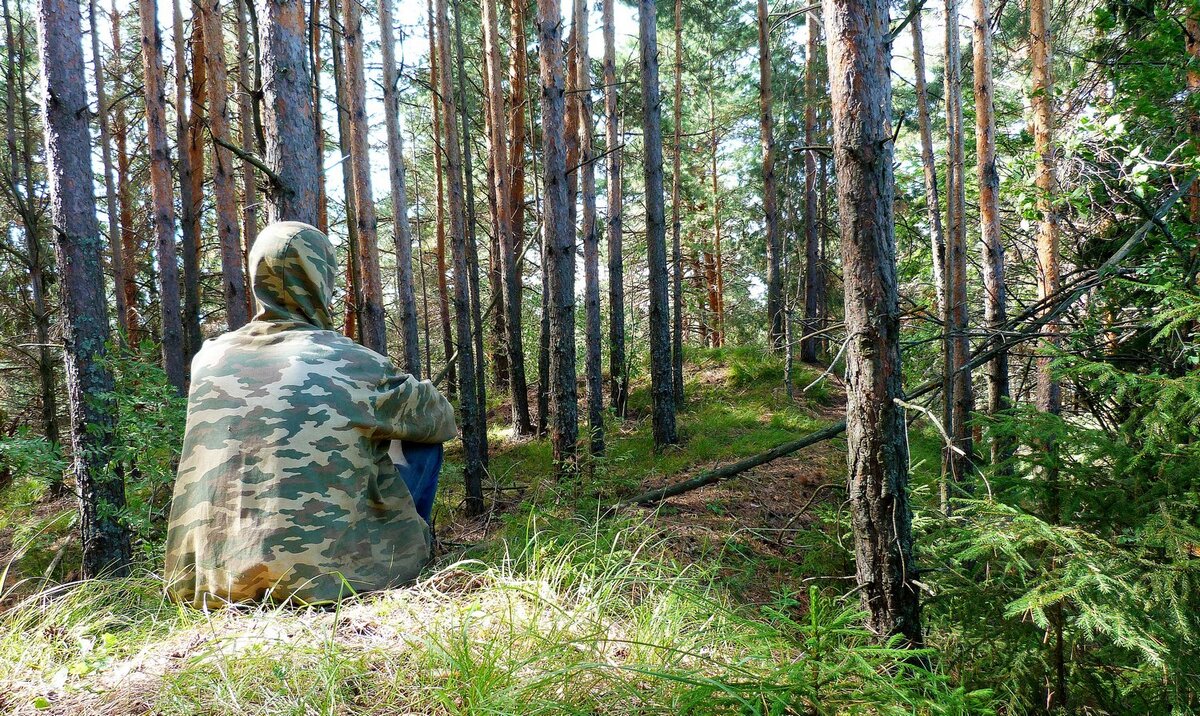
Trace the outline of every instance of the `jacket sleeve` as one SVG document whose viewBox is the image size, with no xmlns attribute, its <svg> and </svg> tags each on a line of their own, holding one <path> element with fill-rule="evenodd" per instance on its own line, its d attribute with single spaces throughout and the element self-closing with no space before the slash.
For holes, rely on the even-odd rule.
<svg viewBox="0 0 1200 716">
<path fill-rule="evenodd" d="M 453 407 L 431 382 L 417 380 L 411 375 L 392 370 L 381 382 L 373 403 L 376 425 L 375 436 L 380 439 L 403 440 L 424 443 L 443 443 L 458 435 Z"/>
</svg>

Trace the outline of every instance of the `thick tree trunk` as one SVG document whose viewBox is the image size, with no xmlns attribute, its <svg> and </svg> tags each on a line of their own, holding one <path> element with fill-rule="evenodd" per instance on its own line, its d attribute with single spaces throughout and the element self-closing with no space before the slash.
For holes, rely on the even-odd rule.
<svg viewBox="0 0 1200 716">
<path fill-rule="evenodd" d="M 366 89 L 362 25 L 362 11 L 358 0 L 344 0 L 343 8 L 344 16 L 343 38 L 345 45 L 345 81 L 348 104 L 351 146 L 350 165 L 354 183 L 354 202 L 358 244 L 354 247 L 357 254 L 362 290 L 362 316 L 360 326 L 360 337 L 363 345 L 382 355 L 387 355 L 386 320 L 383 307 L 381 274 L 378 245 L 377 221 L 371 181 L 369 127 L 366 106 Z"/>
<path fill-rule="evenodd" d="M 121 283 L 124 256 L 121 249 L 118 205 L 114 177 L 112 141 L 109 125 L 109 108 L 97 19 L 98 10 L 96 0 L 89 0 L 89 23 L 95 88 L 97 99 L 97 122 L 99 131 L 106 198 L 106 209 L 108 228 L 108 241 L 110 249 L 115 291 L 116 314 L 120 331 L 119 340 L 128 340 L 127 309 Z M 15 49 L 10 28 L 8 46 Z M 5 0 L 5 19 L 10 18 Z M 10 97 L 9 104 L 10 109 L 16 104 Z M 114 16 L 111 20 L 114 24 L 119 20 Z M 177 50 L 179 58 L 184 55 Z M 14 86 L 10 79 L 10 88 Z M 9 126 L 14 126 L 10 119 Z"/>
<path fill-rule="evenodd" d="M 485 427 L 476 385 L 476 365 L 472 335 L 468 273 L 467 234 L 463 186 L 462 157 L 459 145 L 457 106 L 449 71 L 451 60 L 447 0 L 437 0 L 436 7 L 437 38 L 436 42 L 438 63 L 442 69 L 437 87 L 441 95 L 442 125 L 444 129 L 445 167 L 454 268 L 454 300 L 460 388 L 460 405 L 467 512 L 472 515 L 482 514 L 484 508 L 482 485 L 485 463 Z"/>
<path fill-rule="evenodd" d="M 562 49 L 562 20 L 559 0 L 537 0 L 545 184 L 544 239 L 548 303 L 545 310 L 549 315 L 549 337 L 550 407 L 553 413 L 550 429 L 556 473 L 560 478 L 576 472 L 578 431 L 574 328 L 575 324 L 574 295 L 575 242 L 574 227 L 569 218 L 570 199 L 567 176 L 567 145 L 570 139 L 565 133 L 565 70 Z"/>
<path fill-rule="evenodd" d="M 676 410 L 682 408 L 684 400 L 683 361 L 683 332 L 684 316 L 683 276 L 681 240 L 681 196 L 682 104 L 683 100 L 682 87 L 683 48 L 682 35 L 682 0 L 674 0 L 674 86 L 673 109 L 672 204 L 671 230 L 672 234 L 672 374 L 673 396 Z"/>
<path fill-rule="evenodd" d="M 575 70 L 576 78 L 575 86 L 581 89 L 578 103 L 582 201 L 582 236 L 585 276 L 585 289 L 584 294 L 586 326 L 585 331 L 586 355 L 585 366 L 590 454 L 594 457 L 604 453 L 604 409 L 601 347 L 602 337 L 599 276 L 599 234 L 596 224 L 596 187 L 593 142 L 593 106 L 591 94 L 592 81 L 588 45 L 588 0 L 574 0 L 574 13 L 578 20 L 578 47 Z"/>
<path fill-rule="evenodd" d="M 945 245 L 939 200 L 937 175 L 934 154 L 925 67 L 921 12 L 917 10 L 910 24 L 913 43 L 913 59 L 915 71 L 915 89 L 926 202 L 931 244 L 933 278 L 938 316 L 945 311 L 945 290 L 944 275 Z"/>
<path fill-rule="evenodd" d="M 512 418 L 515 436 L 531 435 L 533 428 L 529 410 L 525 371 L 520 306 L 522 283 L 516 256 L 518 247 L 513 221 L 515 196 L 511 184 L 513 177 L 507 143 L 508 126 L 503 95 L 499 27 L 495 0 L 483 0 L 484 54 L 489 93 L 488 104 L 493 190 L 495 198 L 494 225 L 499 251 L 498 261 L 501 274 L 501 312 L 505 317 L 504 325 L 504 352 L 509 358 L 507 366 L 512 402 Z M 513 134 L 523 133 L 523 121 L 519 114 L 516 120 L 520 129 L 513 127 Z M 516 163 L 523 161 L 521 155 L 513 155 Z M 514 74 L 520 77 L 523 72 L 514 67 Z"/>
<path fill-rule="evenodd" d="M 274 174 L 268 187 L 269 221 L 292 220 L 316 225 L 317 221 L 319 175 L 321 171 L 321 159 L 316 147 L 310 77 L 306 61 L 306 29 L 303 0 L 258 0 L 257 9 L 259 41 L 263 71 L 264 122 L 266 149 L 265 161 Z"/>
<path fill-rule="evenodd" d="M 621 419 L 625 418 L 629 389 L 625 343 L 624 269 L 623 257 L 621 137 L 620 133 L 616 70 L 614 0 L 603 0 L 602 23 L 605 50 L 604 58 L 605 112 L 607 167 L 607 231 L 609 282 L 610 399 L 615 415 Z"/>
<path fill-rule="evenodd" d="M 209 129 L 213 138 L 212 180 L 221 263 L 223 293 L 225 299 L 228 330 L 235 330 L 249 321 L 240 234 L 240 225 L 235 194 L 235 170 L 232 152 L 225 146 L 231 143 L 230 125 L 231 121 L 227 92 L 227 72 L 220 0 L 200 0 L 205 48 L 204 60 L 209 81 L 207 96 Z"/>
<path fill-rule="evenodd" d="M 993 107 L 992 52 L 991 16 L 988 0 L 973 0 L 974 17 L 973 46 L 974 86 L 976 114 L 976 146 L 978 169 L 982 269 L 984 288 L 984 320 L 991 334 L 989 341 L 1003 340 L 998 332 L 1007 321 L 1005 286 L 1004 282 L 1005 258 L 1000 225 L 999 186 L 995 141 L 995 123 Z M 995 415 L 1009 407 L 1008 351 L 1003 349 L 990 361 L 987 369 L 989 414 Z M 1009 451 L 1001 440 L 993 440 L 991 447 L 992 463 L 1006 458 Z"/>
<path fill-rule="evenodd" d="M 824 271 L 820 261 L 820 241 L 817 223 L 817 163 L 816 152 L 811 149 L 806 151 L 804 159 L 805 195 L 803 219 L 805 242 L 804 306 L 800 360 L 813 364 L 817 361 L 819 342 L 815 334 L 819 329 L 821 302 L 821 285 L 824 279 Z M 816 103 L 818 96 L 818 61 L 819 16 L 814 9 L 806 21 L 807 31 L 805 76 L 805 144 L 810 148 L 818 144 L 817 133 Z"/>
<path fill-rule="evenodd" d="M 199 197 L 193 195 L 193 171 L 203 172 L 202 162 L 198 169 L 193 167 L 188 147 L 190 139 L 187 100 L 187 50 L 184 32 L 184 23 L 180 0 L 173 0 L 173 34 L 175 61 L 175 102 L 176 118 L 175 131 L 180 192 L 180 233 L 183 258 L 182 314 L 185 360 L 188 365 L 201 345 L 199 287 L 199 254 L 200 242 L 195 215 L 200 206 Z M 192 51 L 204 51 L 202 45 Z M 197 19 L 196 26 L 203 26 Z"/>
<path fill-rule="evenodd" d="M 109 334 L 102 263 L 103 244 L 96 220 L 88 104 L 79 4 L 71 0 L 38 0 L 39 52 L 41 64 L 42 116 L 46 140 L 46 166 L 62 298 L 64 355 L 71 421 L 72 469 L 80 499 L 80 521 L 84 578 L 127 574 L 131 558 L 130 534 L 117 517 L 125 505 L 123 476 L 109 468 L 113 435 L 112 375 L 103 363 Z"/>
<path fill-rule="evenodd" d="M 757 0 L 757 8 L 759 73 L 760 77 L 759 91 L 763 186 L 763 206 L 766 240 L 767 274 L 766 278 L 768 331 L 769 344 L 776 350 L 783 349 L 784 333 L 783 283 L 781 270 L 782 248 L 779 225 L 778 193 L 775 174 L 775 148 L 773 136 L 772 91 L 772 72 L 769 39 L 769 20 L 767 0 Z"/>
<path fill-rule="evenodd" d="M 670 339 L 670 323 L 663 198 L 661 104 L 658 71 L 658 53 L 656 31 L 656 7 L 653 0 L 639 0 L 639 16 L 643 117 L 643 136 L 645 148 L 646 223 L 650 297 L 649 313 L 650 335 L 651 388 L 653 407 L 653 429 L 657 448 L 678 442 L 674 407 Z"/>
<path fill-rule="evenodd" d="M 1051 0 L 1030 0 L 1030 55 L 1032 63 L 1031 104 L 1035 154 L 1038 160 L 1035 177 L 1039 218 L 1036 229 L 1037 298 L 1042 300 L 1057 293 L 1060 288 L 1057 203 L 1056 152 L 1054 129 L 1054 92 L 1052 68 Z M 1038 411 L 1056 415 L 1061 412 L 1061 387 L 1051 368 L 1054 353 L 1059 345 L 1059 325 L 1056 318 L 1046 322 L 1042 330 L 1045 336 L 1036 366 L 1037 381 L 1036 404 Z M 1053 680 L 1053 687 L 1047 686 L 1047 711 L 1066 710 L 1068 703 L 1066 659 L 1061 605 L 1054 605 L 1048 614 L 1054 634 L 1051 657 L 1054 673 L 1047 681 Z M 1058 446 L 1051 440 L 1043 440 L 1034 448 L 1047 455 L 1047 467 L 1043 472 L 1047 495 L 1046 506 L 1047 519 L 1055 525 L 1061 520 L 1061 501 L 1058 469 L 1055 465 Z"/>
<path fill-rule="evenodd" d="M 969 355 L 965 207 L 964 130 L 958 14 L 959 0 L 946 0 L 946 16 L 951 19 L 946 25 L 946 108 L 948 144 L 946 251 L 944 280 L 946 285 L 943 315 L 944 347 L 944 424 L 950 440 L 943 450 L 944 479 L 942 485 L 942 507 L 947 513 L 950 508 L 951 486 L 963 483 L 970 474 L 973 455 L 972 437 L 969 421 L 973 405 L 973 394 L 970 370 L 961 370 Z"/>
<path fill-rule="evenodd" d="M 453 399 L 457 391 L 457 372 L 454 360 L 454 342 L 449 309 L 449 294 L 447 278 L 446 249 L 445 179 L 443 175 L 443 162 L 444 146 L 442 140 L 442 116 L 440 90 L 441 74 L 437 48 L 437 37 L 434 18 L 433 0 L 428 0 L 428 32 L 430 40 L 430 85 L 434 88 L 432 128 L 433 134 L 436 195 L 435 217 L 436 235 L 435 247 L 439 304 L 439 317 L 443 342 L 444 357 L 447 364 L 447 393 Z"/>
<path fill-rule="evenodd" d="M 188 379 L 184 358 L 179 276 L 175 238 L 175 211 L 165 108 L 164 82 L 161 55 L 161 41 L 157 20 L 157 0 L 139 0 L 147 128 L 147 143 L 149 150 L 154 232 L 156 237 L 155 252 L 157 256 L 161 321 L 161 345 L 163 365 L 169 382 L 181 395 Z"/>
<path fill-rule="evenodd" d="M 855 542 L 857 583 L 870 628 L 882 637 L 899 634 L 913 647 L 922 644 L 918 586 L 907 491 L 908 455 L 903 412 L 895 401 L 903 396 L 901 378 L 900 331 L 893 210 L 890 50 L 888 39 L 888 3 L 884 0 L 825 0 L 824 9 L 833 121 L 833 143 L 844 272 L 844 291 L 847 335 L 847 430 L 851 519 Z"/>
<path fill-rule="evenodd" d="M 396 253 L 397 304 L 401 335 L 403 366 L 411 374 L 417 377 L 421 376 L 420 353 L 412 268 L 412 236 L 409 222 L 402 135 L 399 122 L 398 85 L 399 75 L 396 67 L 393 32 L 392 0 L 379 0 L 379 16 L 383 69 L 385 124 L 387 135 L 390 186 L 393 212 L 393 235 Z"/>
</svg>

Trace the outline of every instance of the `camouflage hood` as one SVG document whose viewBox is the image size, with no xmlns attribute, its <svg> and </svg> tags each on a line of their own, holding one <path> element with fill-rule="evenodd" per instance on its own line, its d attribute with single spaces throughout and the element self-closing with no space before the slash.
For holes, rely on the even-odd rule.
<svg viewBox="0 0 1200 716">
<path fill-rule="evenodd" d="M 172 596 L 195 607 L 247 600 L 326 602 L 357 592 L 383 589 L 413 579 L 430 557 L 430 533 L 387 452 L 392 440 L 441 444 L 457 435 L 452 407 L 433 385 L 398 371 L 388 359 L 333 331 L 330 309 L 336 266 L 331 244 L 316 228 L 288 221 L 266 228 L 250 252 L 258 314 L 248 325 L 206 342 L 193 360 L 185 434 L 171 508 L 166 548 L 165 576 Z"/>
<path fill-rule="evenodd" d="M 335 283 L 336 257 L 330 241 L 314 227 L 298 222 L 278 222 L 267 227 L 254 243 L 249 256 L 249 265 L 257 312 L 254 320 L 270 322 L 291 322 L 306 323 L 329 331 L 334 327 L 330 312 Z"/>
</svg>

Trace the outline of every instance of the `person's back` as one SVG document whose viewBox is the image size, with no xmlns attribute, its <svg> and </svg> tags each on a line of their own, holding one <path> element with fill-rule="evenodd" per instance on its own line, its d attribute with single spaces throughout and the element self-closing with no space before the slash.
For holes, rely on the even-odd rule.
<svg viewBox="0 0 1200 716">
<path fill-rule="evenodd" d="M 430 534 L 387 453 L 392 439 L 441 444 L 456 434 L 452 408 L 431 384 L 397 371 L 387 359 L 333 331 L 330 310 L 336 267 L 334 251 L 323 234 L 307 224 L 283 222 L 264 229 L 251 250 L 251 273 L 258 313 L 250 324 L 205 343 L 193 361 L 186 430 L 168 530 L 165 571 L 169 590 L 177 599 L 197 605 L 264 599 L 319 603 L 412 580 L 430 557 Z"/>
</svg>

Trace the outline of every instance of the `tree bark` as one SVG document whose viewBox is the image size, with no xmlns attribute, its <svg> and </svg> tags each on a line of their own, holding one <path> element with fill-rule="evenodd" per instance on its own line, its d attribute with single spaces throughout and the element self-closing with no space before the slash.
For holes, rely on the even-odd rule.
<svg viewBox="0 0 1200 716">
<path fill-rule="evenodd" d="M 569 138 L 565 133 L 565 70 L 562 49 L 562 20 L 559 0 L 537 0 L 545 184 L 544 239 L 548 297 L 549 335 L 550 408 L 553 414 L 550 429 L 556 474 L 561 478 L 576 473 L 578 431 L 574 328 L 575 324 L 574 295 L 575 228 L 569 218 L 570 198 L 567 175 L 567 146 Z"/>
<path fill-rule="evenodd" d="M 674 408 L 670 340 L 670 310 L 668 300 L 668 278 L 666 256 L 663 196 L 661 106 L 658 72 L 658 53 L 656 31 L 656 7 L 653 0 L 639 0 L 639 19 L 643 112 L 644 166 L 646 193 L 646 220 L 650 299 L 649 313 L 650 335 L 651 388 L 653 407 L 653 431 L 657 448 L 678 442 Z"/>
<path fill-rule="evenodd" d="M 972 468 L 973 448 L 969 421 L 974 402 L 970 371 L 960 369 L 969 355 L 968 322 L 968 300 L 966 288 L 967 256 L 966 251 L 964 130 L 958 14 L 959 0 L 946 0 L 946 17 L 953 19 L 946 24 L 945 94 L 948 143 L 946 254 L 944 265 L 945 294 L 946 302 L 943 311 L 944 351 L 944 425 L 950 439 L 943 451 L 944 478 L 941 497 L 943 511 L 949 512 L 951 485 L 961 485 L 968 477 Z"/>
<path fill-rule="evenodd" d="M 317 221 L 319 175 L 321 171 L 321 159 L 316 147 L 310 77 L 305 57 L 306 35 L 303 0 L 258 0 L 257 10 L 259 41 L 263 70 L 264 123 L 266 147 L 266 163 L 275 173 L 268 186 L 269 221 L 293 220 L 315 225 Z"/>
<path fill-rule="evenodd" d="M 888 3 L 884 0 L 824 0 L 824 12 L 833 120 L 833 145 L 844 274 L 844 292 L 847 335 L 847 431 L 851 520 L 855 541 L 857 583 L 870 628 L 882 637 L 899 634 L 913 647 L 922 644 L 918 586 L 907 492 L 908 458 L 904 414 L 895 401 L 903 396 L 901 379 L 900 332 L 893 209 L 890 47 L 888 40 Z"/>
<path fill-rule="evenodd" d="M 433 121 L 434 159 L 436 194 L 436 240 L 435 247 L 439 304 L 439 316 L 443 341 L 444 358 L 447 364 L 447 393 L 453 399 L 457 391 L 457 372 L 453 358 L 454 348 L 449 308 L 449 293 L 447 280 L 446 243 L 445 180 L 443 174 L 442 156 L 445 150 L 442 140 L 442 117 L 440 88 L 441 74 L 437 46 L 437 34 L 440 30 L 435 27 L 433 0 L 428 0 L 428 32 L 430 40 L 430 84 L 433 89 Z"/>
<path fill-rule="evenodd" d="M 360 338 L 363 345 L 382 355 L 387 355 L 386 321 L 382 301 L 382 283 L 378 247 L 377 221 L 371 181 L 369 127 L 366 108 L 366 89 L 362 27 L 362 11 L 358 0 L 343 0 L 344 19 L 343 38 L 345 45 L 345 79 L 349 116 L 351 147 L 350 162 L 354 185 L 355 220 L 358 234 L 356 247 L 362 292 L 362 315 L 360 327 Z"/>
<path fill-rule="evenodd" d="M 603 384 L 601 346 L 602 337 L 599 276 L 599 235 L 596 224 L 596 187 L 593 142 L 593 106 L 591 94 L 592 81 L 588 44 L 588 0 L 574 0 L 574 13 L 578 20 L 578 47 L 576 61 L 576 85 L 580 90 L 578 106 L 582 197 L 582 236 L 585 278 L 585 337 L 586 349 L 585 372 L 587 387 L 588 426 L 590 454 L 594 457 L 603 454 L 605 449 Z"/>
<path fill-rule="evenodd" d="M 240 142 L 245 151 L 254 152 L 257 147 L 254 119 L 257 105 L 256 94 L 258 88 L 253 74 L 249 30 L 247 19 L 247 0 L 233 0 L 236 8 L 237 57 L 238 61 L 238 114 Z M 259 202 L 257 178 L 252 164 L 244 158 L 241 164 L 243 257 L 248 275 L 248 253 L 259 232 Z M 323 156 L 320 150 L 323 144 L 320 126 L 321 118 L 319 88 L 319 54 L 314 64 L 314 121 L 319 163 Z M 325 233 L 328 229 L 324 216 L 324 173 L 319 171 L 317 228 Z M 314 10 L 311 22 L 315 34 L 320 26 L 319 17 Z M 252 317 L 255 308 L 253 297 L 247 290 L 247 304 Z M 313 42 L 320 38 L 318 33 Z"/>
<path fill-rule="evenodd" d="M 713 90 L 710 85 L 708 94 L 710 119 L 712 133 L 711 150 L 711 181 L 713 220 L 713 253 L 705 259 L 710 260 L 708 285 L 710 309 L 713 315 L 712 347 L 721 347 L 724 342 L 723 285 L 721 261 L 721 233 L 719 172 L 718 167 L 719 138 Z"/>
<path fill-rule="evenodd" d="M 187 53 L 182 12 L 180 0 L 173 0 L 173 34 L 175 61 L 175 101 L 176 118 L 175 131 L 180 193 L 180 233 L 183 256 L 182 315 L 185 361 L 188 365 L 203 341 L 200 330 L 199 267 L 198 258 L 200 243 L 195 214 L 200 208 L 199 198 L 193 194 L 193 173 L 192 156 L 188 150 L 190 138 L 186 63 Z M 203 45 L 193 50 L 203 51 Z M 198 171 L 203 172 L 202 161 Z"/>
<path fill-rule="evenodd" d="M 389 173 L 393 215 L 393 235 L 396 253 L 397 304 L 401 335 L 403 365 L 406 371 L 419 378 L 421 374 L 420 353 L 412 268 L 412 236 L 409 222 L 402 135 L 399 122 L 398 87 L 399 75 L 396 67 L 393 32 L 392 0 L 379 0 L 379 18 L 383 67 L 384 103 L 389 163 Z"/>
<path fill-rule="evenodd" d="M 984 286 L 984 320 L 991 334 L 989 341 L 1001 340 L 998 332 L 1007 321 L 1005 286 L 1004 282 L 1005 258 L 1000 225 L 999 184 L 995 140 L 995 125 L 993 101 L 991 12 L 987 0 L 973 0 L 974 17 L 973 44 L 974 89 L 976 112 L 976 148 L 978 168 L 982 270 Z M 1010 392 L 1008 370 L 1008 355 L 1006 350 L 1001 352 L 987 365 L 988 413 L 995 416 L 1008 408 Z M 993 464 L 1005 458 L 1010 451 L 1001 440 L 992 440 L 991 456 Z"/>
<path fill-rule="evenodd" d="M 164 81 L 161 54 L 161 41 L 157 20 L 157 0 L 139 0 L 147 130 L 147 143 L 149 150 L 154 232 L 156 237 L 155 251 L 157 256 L 161 321 L 161 347 L 163 364 L 169 383 L 182 395 L 187 382 L 187 370 L 184 362 L 183 333 L 180 305 L 180 289 L 175 238 L 175 211 L 165 109 Z"/>
<path fill-rule="evenodd" d="M 349 105 L 343 47 L 343 31 L 339 0 L 329 0 L 329 15 L 330 39 L 338 123 L 338 141 L 343 189 L 343 214 L 345 221 L 347 244 L 346 283 L 347 289 L 343 332 L 347 336 L 358 341 L 361 334 L 364 301 L 358 255 L 359 237 L 355 206 L 355 187 L 354 174 L 349 165 L 352 148 Z"/>
<path fill-rule="evenodd" d="M 945 309 L 945 289 L 944 276 L 945 244 L 939 199 L 937 173 L 933 145 L 925 67 L 921 14 L 914 3 L 915 15 L 910 23 L 913 43 L 913 59 L 915 71 L 915 89 L 927 212 L 930 229 L 933 278 L 937 313 L 940 317 Z"/>
<path fill-rule="evenodd" d="M 622 139 L 620 135 L 616 70 L 614 0 L 603 0 L 602 23 L 605 50 L 604 58 L 605 113 L 607 168 L 607 231 L 609 282 L 610 399 L 614 412 L 619 419 L 625 419 L 629 392 L 625 339 L 624 274 L 622 214 L 622 166 L 621 157 Z"/>
<path fill-rule="evenodd" d="M 223 293 L 225 298 L 228 330 L 236 330 L 249 321 L 240 233 L 240 225 L 235 194 L 235 172 L 232 152 L 225 146 L 231 143 L 230 127 L 231 117 L 227 93 L 227 72 L 220 0 L 200 0 L 205 49 L 204 60 L 209 82 L 207 95 L 209 129 L 213 139 L 212 180 L 221 263 Z"/>
<path fill-rule="evenodd" d="M 819 342 L 814 334 L 820 330 L 821 288 L 824 278 L 824 269 L 820 261 L 820 240 L 817 223 L 818 196 L 817 191 L 817 160 L 815 151 L 809 148 L 804 155 L 805 192 L 804 215 L 805 252 L 804 307 L 800 359 L 805 362 L 817 363 Z M 816 105 L 818 94 L 818 44 L 820 19 L 815 10 L 807 16 L 807 31 L 805 81 L 805 144 L 812 148 L 818 144 L 817 131 Z"/>
<path fill-rule="evenodd" d="M 444 129 L 445 167 L 454 268 L 454 299 L 460 390 L 460 405 L 466 491 L 466 507 L 469 514 L 478 515 L 484 511 L 482 484 L 485 463 L 484 423 L 478 398 L 470 305 L 467 248 L 467 233 L 463 186 L 462 157 L 459 145 L 457 106 L 449 71 L 451 60 L 447 0 L 436 0 L 437 58 L 442 71 L 438 75 L 438 90 L 441 96 L 442 125 Z"/>
<path fill-rule="evenodd" d="M 194 240 L 184 243 L 184 318 L 188 321 L 189 302 L 194 301 L 198 321 L 200 310 L 200 273 L 205 165 L 205 133 L 208 83 L 205 62 L 206 48 L 203 35 L 203 24 L 198 0 L 191 2 L 193 19 L 191 38 L 191 75 L 189 93 L 190 99 L 185 148 L 178 150 L 183 154 L 186 149 L 188 170 L 187 202 L 181 218 L 190 224 L 185 230 Z M 198 324 L 195 346 L 189 345 L 189 350 L 198 350 L 202 341 Z M 195 296 L 189 295 L 190 281 L 194 278 L 196 286 Z"/>
<path fill-rule="evenodd" d="M 117 179 L 117 198 L 119 210 L 121 232 L 119 249 L 123 257 L 120 263 L 121 273 L 117 290 L 123 293 L 126 315 L 123 321 L 130 345 L 137 346 L 140 342 L 142 334 L 138 312 L 138 288 L 136 282 L 136 262 L 138 243 L 133 224 L 132 198 L 130 192 L 130 159 L 128 149 L 128 121 L 123 100 L 113 103 L 113 135 L 116 157 Z M 119 60 L 123 43 L 120 29 L 122 15 L 114 0 L 110 20 L 115 58 Z"/>
<path fill-rule="evenodd" d="M 104 362 L 109 333 L 101 255 L 103 244 L 96 220 L 88 104 L 79 4 L 71 0 L 38 0 L 38 13 L 43 125 L 45 129 L 47 177 L 61 286 L 65 367 L 71 420 L 72 468 L 80 498 L 80 520 L 84 578 L 106 575 L 126 576 L 131 559 L 130 535 L 117 516 L 125 505 L 123 475 L 109 470 L 114 427 L 111 395 L 113 379 Z"/>
<path fill-rule="evenodd" d="M 768 330 L 768 340 L 773 349 L 781 351 L 785 338 L 782 275 L 781 271 L 782 249 L 779 227 L 778 193 L 775 174 L 775 148 L 773 134 L 772 91 L 772 75 L 767 0 L 757 0 L 757 13 L 760 87 L 759 91 L 763 186 L 763 206 L 766 241 L 767 273 L 766 277 Z"/>
<path fill-rule="evenodd" d="M 674 68 L 673 127 L 674 131 L 672 165 L 672 253 L 671 257 L 672 271 L 672 380 L 675 409 L 680 409 L 684 401 L 683 363 L 683 332 L 684 316 L 683 276 L 681 240 L 681 196 L 682 104 L 682 62 L 683 54 L 682 31 L 682 0 L 674 0 Z"/>
<path fill-rule="evenodd" d="M 522 283 L 516 257 L 518 246 L 512 218 L 514 213 L 513 173 L 507 146 L 508 123 L 502 89 L 499 26 L 495 0 L 483 0 L 484 54 L 489 93 L 488 104 L 493 190 L 495 196 L 494 229 L 498 241 L 502 296 L 500 313 L 504 314 L 504 351 L 508 357 L 508 376 L 512 401 L 512 418 L 515 436 L 530 435 L 533 431 L 529 409 L 525 371 L 520 306 Z M 522 129 L 513 128 L 514 137 L 519 131 L 523 136 L 523 122 L 518 114 L 518 124 Z M 524 73 L 514 66 L 513 72 L 518 78 Z M 514 155 L 515 163 L 521 163 L 521 156 Z M 521 1 L 514 2 L 514 13 Z"/>
</svg>

